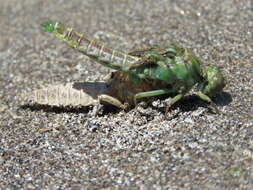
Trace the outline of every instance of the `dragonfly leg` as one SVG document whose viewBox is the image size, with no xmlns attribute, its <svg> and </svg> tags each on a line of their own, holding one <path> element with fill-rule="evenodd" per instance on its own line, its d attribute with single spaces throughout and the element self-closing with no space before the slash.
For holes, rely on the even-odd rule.
<svg viewBox="0 0 253 190">
<path fill-rule="evenodd" d="M 158 96 L 160 95 L 174 93 L 176 92 L 172 89 L 161 89 L 157 90 L 149 91 L 137 93 L 134 98 L 134 102 L 136 106 L 137 99 L 148 97 Z"/>
<path fill-rule="evenodd" d="M 174 98 L 169 98 L 165 100 L 167 102 L 166 111 L 165 109 L 165 114 L 166 116 L 168 112 L 170 107 L 181 99 L 184 95 L 183 94 L 179 94 L 173 97 Z"/>
<path fill-rule="evenodd" d="M 118 108 L 125 110 L 127 107 L 127 105 L 122 104 L 121 101 L 116 98 L 105 94 L 102 94 L 98 96 L 99 102 L 101 103 L 105 103 L 113 105 L 117 107 Z"/>
<path fill-rule="evenodd" d="M 217 107 L 214 103 L 208 96 L 204 94 L 200 91 L 199 90 L 196 94 L 199 98 L 211 104 L 211 106 L 215 109 L 216 113 L 219 113 L 219 111 Z"/>
</svg>

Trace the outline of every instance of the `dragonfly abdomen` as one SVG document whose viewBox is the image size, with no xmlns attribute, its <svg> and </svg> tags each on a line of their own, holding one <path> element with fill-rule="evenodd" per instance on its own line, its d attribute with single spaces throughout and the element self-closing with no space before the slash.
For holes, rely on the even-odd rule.
<svg viewBox="0 0 253 190">
<path fill-rule="evenodd" d="M 75 31 L 71 28 L 64 25 L 58 22 L 50 22 L 45 24 L 44 23 L 43 27 L 45 31 L 53 33 L 55 36 L 64 41 L 70 46 L 75 49 L 76 49 L 87 56 L 96 60 L 103 65 L 117 70 L 124 71 L 128 71 L 131 66 L 136 62 L 140 59 L 139 58 L 134 56 L 129 55 L 125 53 L 109 48 L 104 45 L 97 42 L 96 40 L 88 38 L 88 37 Z"/>
</svg>

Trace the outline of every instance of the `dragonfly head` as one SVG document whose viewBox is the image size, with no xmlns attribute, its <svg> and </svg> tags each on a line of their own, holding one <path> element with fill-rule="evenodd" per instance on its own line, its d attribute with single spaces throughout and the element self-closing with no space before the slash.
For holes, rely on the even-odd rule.
<svg viewBox="0 0 253 190">
<path fill-rule="evenodd" d="M 210 67 L 207 67 L 203 68 L 202 73 L 202 75 L 204 79 L 204 81 L 201 86 L 200 91 L 210 97 L 214 96 L 214 95 L 222 90 L 225 86 L 225 80 L 221 72 L 218 68 L 209 66 Z"/>
</svg>

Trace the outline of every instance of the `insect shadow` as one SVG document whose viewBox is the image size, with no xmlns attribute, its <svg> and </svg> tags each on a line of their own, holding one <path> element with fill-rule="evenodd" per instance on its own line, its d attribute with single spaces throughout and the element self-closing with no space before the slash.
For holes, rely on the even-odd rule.
<svg viewBox="0 0 253 190">
<path fill-rule="evenodd" d="M 202 107 L 208 109 L 209 112 L 215 114 L 215 113 L 217 114 L 211 105 L 200 99 L 199 98 L 197 95 L 191 94 L 184 97 L 184 98 L 172 106 L 171 106 L 170 110 L 173 110 L 179 108 L 180 112 L 186 112 L 195 111 L 199 108 Z M 225 92 L 221 92 L 211 99 L 213 100 L 213 101 L 218 108 L 225 106 L 232 102 L 232 97 L 229 93 Z M 154 106 L 152 106 L 153 108 L 159 110 L 159 111 L 164 113 L 165 111 L 163 107 L 162 108 L 160 107 L 158 108 Z M 165 99 L 164 97 L 163 99 Z"/>
<path fill-rule="evenodd" d="M 196 111 L 199 107 L 203 107 L 208 109 L 211 113 L 216 113 L 214 109 L 213 109 L 211 105 L 200 99 L 196 95 L 192 94 L 185 97 L 179 102 L 174 105 L 173 105 L 171 109 L 176 109 L 174 108 L 179 107 L 182 112 Z M 218 108 L 228 105 L 231 101 L 232 103 L 232 97 L 229 93 L 225 92 L 221 92 L 214 97 L 212 99 L 215 104 Z"/>
<path fill-rule="evenodd" d="M 49 113 L 54 113 L 58 114 L 65 113 L 72 113 L 77 114 L 82 113 L 87 114 L 91 111 L 94 110 L 94 106 L 78 107 L 80 108 L 74 107 L 62 107 L 46 105 L 32 104 L 33 105 L 27 104 L 20 106 L 19 109 L 28 110 L 35 112 L 39 111 L 43 111 Z M 101 109 L 100 113 L 96 115 L 98 115 L 103 116 L 101 115 L 113 114 L 119 112 L 119 109 L 111 105 L 103 105 L 103 109 Z"/>
<path fill-rule="evenodd" d="M 227 105 L 231 103 L 233 100 L 231 94 L 230 94 L 227 92 L 222 91 L 213 98 L 214 99 L 214 103 L 215 103 L 220 106 L 222 106 L 222 107 Z"/>
<path fill-rule="evenodd" d="M 78 108 L 66 107 L 62 107 L 46 105 L 32 104 L 33 105 L 27 104 L 20 106 L 20 109 L 29 110 L 36 112 L 37 111 L 42 111 L 50 113 L 87 113 L 92 109 L 89 107 L 82 107 Z"/>
</svg>

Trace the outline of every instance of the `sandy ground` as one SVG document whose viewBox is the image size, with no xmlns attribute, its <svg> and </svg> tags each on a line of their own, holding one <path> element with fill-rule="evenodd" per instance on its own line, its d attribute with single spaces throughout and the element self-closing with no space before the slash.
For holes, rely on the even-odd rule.
<svg viewBox="0 0 253 190">
<path fill-rule="evenodd" d="M 0 0 L 0 135 L 0 189 L 158 189 L 253 189 L 253 183 L 253 56 L 252 37 L 253 25 L 253 6 L 251 0 L 189 0 L 185 1 L 163 0 L 156 1 L 152 0 L 139 1 L 131 0 L 74 0 L 70 1 L 64 0 L 53 1 L 49 0 Z M 164 110 L 156 106 L 139 107 L 129 112 L 106 110 L 101 116 L 91 116 L 91 109 L 69 109 L 34 106 L 23 107 L 19 99 L 21 92 L 39 88 L 44 85 L 76 81 L 99 80 L 112 71 L 103 67 L 71 49 L 52 36 L 41 31 L 40 24 L 49 18 L 61 21 L 117 49 L 125 51 L 155 43 L 163 46 L 172 42 L 190 48 L 206 64 L 214 64 L 219 66 L 226 77 L 227 85 L 223 92 L 213 99 L 222 113 L 218 114 L 210 112 L 206 103 L 193 96 L 189 96 L 173 107 L 167 120 L 163 120 Z"/>
</svg>

